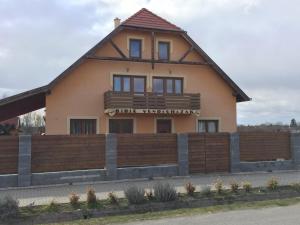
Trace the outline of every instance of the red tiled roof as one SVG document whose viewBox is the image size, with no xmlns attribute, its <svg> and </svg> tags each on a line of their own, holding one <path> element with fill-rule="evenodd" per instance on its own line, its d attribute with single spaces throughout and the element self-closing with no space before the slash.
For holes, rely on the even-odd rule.
<svg viewBox="0 0 300 225">
<path fill-rule="evenodd" d="M 123 22 L 121 25 L 138 27 L 165 30 L 179 31 L 183 31 L 182 29 L 164 19 L 153 13 L 145 8 L 143 8 L 136 13 Z"/>
</svg>

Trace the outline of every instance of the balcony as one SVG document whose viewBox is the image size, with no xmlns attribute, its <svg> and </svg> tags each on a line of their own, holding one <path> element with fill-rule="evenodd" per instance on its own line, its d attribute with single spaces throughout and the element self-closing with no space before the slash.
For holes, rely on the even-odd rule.
<svg viewBox="0 0 300 225">
<path fill-rule="evenodd" d="M 117 113 L 146 113 L 169 114 L 199 114 L 200 108 L 200 94 L 187 94 L 185 93 L 181 95 L 160 95 L 152 92 L 148 92 L 141 94 L 125 93 L 121 92 L 107 91 L 104 95 L 104 106 L 106 113 L 112 112 L 112 114 Z"/>
</svg>

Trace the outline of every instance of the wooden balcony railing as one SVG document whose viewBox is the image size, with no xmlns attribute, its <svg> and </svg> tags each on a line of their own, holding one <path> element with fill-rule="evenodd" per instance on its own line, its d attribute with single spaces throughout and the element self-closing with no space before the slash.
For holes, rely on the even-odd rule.
<svg viewBox="0 0 300 225">
<path fill-rule="evenodd" d="M 155 93 L 148 92 L 141 94 L 124 93 L 122 92 L 107 91 L 104 95 L 104 105 L 105 109 L 120 109 L 124 108 L 137 109 L 167 109 L 174 110 L 172 109 L 200 110 L 200 93 L 194 94 L 187 94 L 185 93 L 181 95 L 159 95 Z"/>
</svg>

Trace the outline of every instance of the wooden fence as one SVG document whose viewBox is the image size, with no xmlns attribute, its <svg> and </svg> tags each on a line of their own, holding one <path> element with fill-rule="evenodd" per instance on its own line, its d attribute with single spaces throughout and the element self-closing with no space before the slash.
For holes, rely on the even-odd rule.
<svg viewBox="0 0 300 225">
<path fill-rule="evenodd" d="M 290 132 L 240 132 L 240 161 L 271 161 L 279 159 L 284 159 L 286 160 L 291 158 L 290 137 Z"/>
<path fill-rule="evenodd" d="M 117 158 L 117 163 L 119 167 L 142 166 L 146 166 L 168 164 L 177 164 L 177 135 L 175 134 L 120 134 L 118 135 Z"/>
<path fill-rule="evenodd" d="M 190 173 L 200 173 L 223 172 L 229 172 L 230 166 L 230 144 L 229 146 L 230 141 L 230 137 L 228 133 L 218 133 L 216 134 L 189 134 L 189 163 Z"/>
<path fill-rule="evenodd" d="M 77 170 L 94 169 L 105 168 L 105 135 L 85 136 L 77 136 L 52 135 L 48 136 L 33 136 L 32 139 L 32 173 L 42 172 L 65 171 Z"/>
<path fill-rule="evenodd" d="M 14 136 L 1 136 L 0 139 L 0 174 L 16 174 L 18 171 L 18 160 L 19 144 L 18 137 Z"/>
<path fill-rule="evenodd" d="M 31 141 L 31 170 L 33 173 L 95 169 L 101 169 L 106 167 L 105 157 L 106 159 L 105 145 L 106 139 L 105 135 L 85 136 L 79 136 L 51 135 L 49 136 L 32 136 Z M 177 134 L 116 134 L 117 142 L 116 156 L 117 167 L 129 167 L 148 166 L 174 164 L 178 163 Z M 206 134 L 193 133 L 188 135 L 189 169 L 190 173 L 230 172 L 230 134 L 226 133 Z M 290 133 L 282 132 L 240 132 L 240 161 L 268 161 L 280 159 L 291 159 Z M 8 137 L 0 136 L 0 174 L 14 174 L 18 172 L 18 160 L 19 144 L 18 137 Z"/>
</svg>

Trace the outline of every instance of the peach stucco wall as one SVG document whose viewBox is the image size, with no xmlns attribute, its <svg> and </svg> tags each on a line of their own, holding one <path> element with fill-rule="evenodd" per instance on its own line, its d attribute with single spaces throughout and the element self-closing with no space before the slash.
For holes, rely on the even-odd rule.
<svg viewBox="0 0 300 225">
<path fill-rule="evenodd" d="M 104 92 L 112 89 L 112 74 L 144 75 L 147 76 L 147 90 L 151 92 L 152 76 L 176 76 L 184 78 L 184 93 L 201 93 L 201 115 L 197 117 L 193 115 L 185 116 L 173 116 L 173 132 L 196 132 L 196 119 L 218 119 L 220 123 L 220 131 L 232 132 L 236 131 L 236 100 L 232 93 L 233 91 L 211 67 L 207 66 L 192 65 L 156 64 L 154 69 L 151 68 L 151 64 L 147 63 L 111 61 L 87 60 L 74 70 L 57 84 L 46 98 L 46 134 L 68 134 L 68 122 L 69 118 L 98 118 L 99 133 L 108 133 L 108 117 L 104 112 Z M 151 58 L 151 40 L 149 34 L 124 31 L 113 38 L 114 42 L 119 46 L 126 55 L 128 55 L 127 39 L 132 36 L 144 38 L 142 58 Z M 155 124 L 156 118 L 171 117 L 155 115 L 118 115 L 114 117 L 134 118 L 135 124 L 135 132 L 140 133 L 151 133 L 155 132 Z M 190 46 L 184 40 L 179 37 L 168 35 L 158 35 L 156 39 L 165 39 L 170 40 L 172 45 L 171 60 L 178 60 Z M 110 44 L 105 44 L 102 48 L 97 51 L 95 55 L 102 56 L 119 56 L 117 52 L 112 48 Z M 204 61 L 197 53 L 193 52 L 185 60 Z"/>
</svg>

